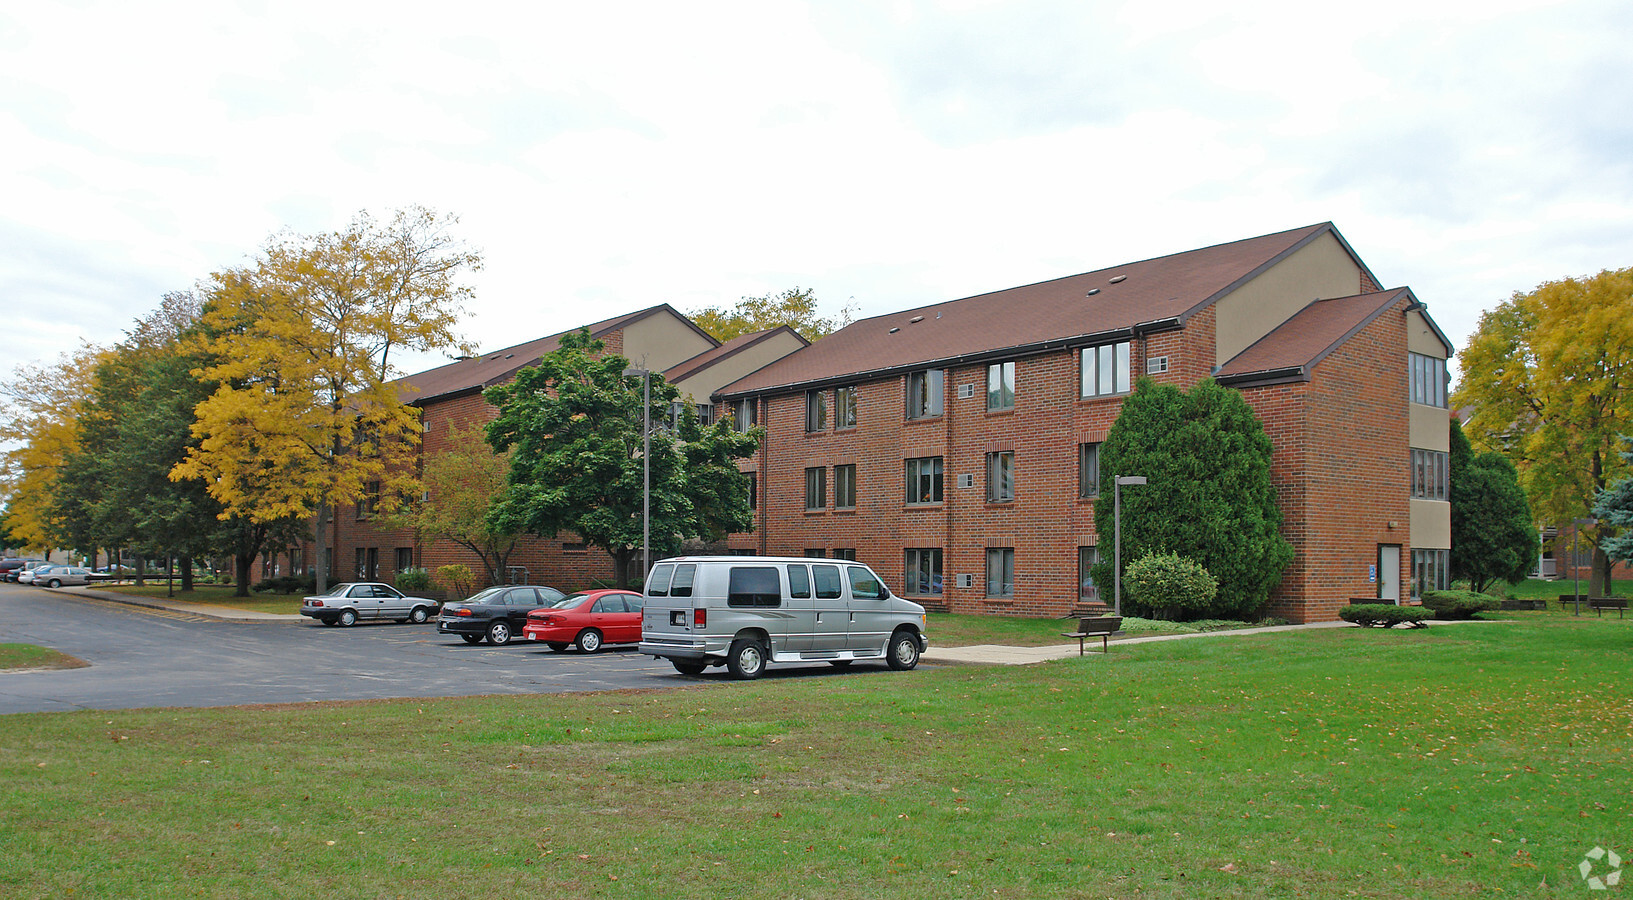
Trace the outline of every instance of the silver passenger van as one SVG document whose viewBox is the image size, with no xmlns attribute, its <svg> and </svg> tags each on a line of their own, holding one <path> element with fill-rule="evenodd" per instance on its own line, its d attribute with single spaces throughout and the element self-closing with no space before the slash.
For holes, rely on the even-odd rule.
<svg viewBox="0 0 1633 900">
<path fill-rule="evenodd" d="M 710 666 L 725 665 L 736 678 L 756 679 L 769 663 L 824 661 L 843 667 L 858 659 L 879 659 L 895 670 L 913 669 L 927 646 L 924 607 L 893 595 L 869 566 L 844 560 L 735 556 L 668 558 L 656 564 L 647 578 L 640 653 L 668 659 L 681 674 L 696 675 Z"/>
</svg>

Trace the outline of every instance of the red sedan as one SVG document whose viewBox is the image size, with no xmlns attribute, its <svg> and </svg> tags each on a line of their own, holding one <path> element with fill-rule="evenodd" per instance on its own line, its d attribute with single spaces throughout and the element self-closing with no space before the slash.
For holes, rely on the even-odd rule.
<svg viewBox="0 0 1633 900">
<path fill-rule="evenodd" d="M 575 644 L 582 653 L 595 653 L 606 643 L 637 643 L 641 640 L 643 598 L 642 594 L 619 590 L 595 590 L 568 595 L 546 608 L 530 612 L 522 634 L 527 641 L 545 642 L 553 650 L 560 651 Z"/>
</svg>

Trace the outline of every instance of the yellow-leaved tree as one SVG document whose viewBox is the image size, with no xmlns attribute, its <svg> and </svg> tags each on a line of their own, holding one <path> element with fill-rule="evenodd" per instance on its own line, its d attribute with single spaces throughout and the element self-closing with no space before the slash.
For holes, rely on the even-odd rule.
<svg viewBox="0 0 1633 900">
<path fill-rule="evenodd" d="M 1454 407 L 1473 410 L 1464 432 L 1477 449 L 1498 451 L 1514 462 L 1533 512 L 1540 522 L 1566 528 L 1590 515 L 1598 493 L 1627 473 L 1628 465 L 1618 453 L 1620 436 L 1633 433 L 1633 267 L 1544 283 L 1530 293 L 1519 293 L 1483 316 L 1459 358 L 1462 377 L 1452 398 Z M 1610 535 L 1608 525 L 1585 525 L 1580 534 L 1594 546 L 1590 593 L 1601 596 L 1608 586 L 1610 562 L 1600 543 Z"/>
<path fill-rule="evenodd" d="M 10 380 L 0 385 L 0 445 L 9 447 L 0 457 L 0 495 L 7 512 L 6 522 L 11 538 L 25 548 L 44 551 L 63 543 L 64 535 L 53 509 L 57 480 L 65 460 L 77 449 L 79 437 L 78 418 L 83 400 L 89 396 L 96 368 L 110 351 L 86 344 L 73 353 L 63 353 L 54 364 L 35 364 L 18 367 Z"/>
<path fill-rule="evenodd" d="M 172 472 L 173 479 L 201 479 L 224 508 L 222 517 L 268 523 L 316 517 L 319 554 L 327 546 L 326 525 L 333 508 L 362 502 L 385 514 L 416 488 L 413 460 L 420 430 L 417 414 L 391 381 L 399 375 L 395 360 L 402 352 L 468 348 L 455 336 L 456 322 L 472 292 L 461 276 L 480 267 L 480 256 L 449 235 L 456 220 L 416 207 L 398 211 L 387 224 L 360 213 L 345 230 L 312 236 L 282 234 L 271 238 L 252 265 L 214 274 L 207 285 L 200 348 L 213 362 L 197 375 L 220 386 L 196 409 L 198 446 Z M 328 575 L 321 555 L 316 573 L 321 591 Z"/>
</svg>

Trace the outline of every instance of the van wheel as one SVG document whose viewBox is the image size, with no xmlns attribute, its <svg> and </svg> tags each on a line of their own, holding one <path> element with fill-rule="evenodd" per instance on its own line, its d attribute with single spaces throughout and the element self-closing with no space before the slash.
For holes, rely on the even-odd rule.
<svg viewBox="0 0 1633 900">
<path fill-rule="evenodd" d="M 671 660 L 672 664 L 681 675 L 694 676 L 702 674 L 707 669 L 707 664 L 702 662 L 694 661 Z"/>
<path fill-rule="evenodd" d="M 733 677 L 744 680 L 756 679 L 763 673 L 766 664 L 764 647 L 756 641 L 739 639 L 733 642 L 727 655 L 727 666 Z"/>
<path fill-rule="evenodd" d="M 919 662 L 919 646 L 916 636 L 910 632 L 904 630 L 893 633 L 887 655 L 888 663 L 891 669 L 902 671 L 914 669 Z"/>
</svg>

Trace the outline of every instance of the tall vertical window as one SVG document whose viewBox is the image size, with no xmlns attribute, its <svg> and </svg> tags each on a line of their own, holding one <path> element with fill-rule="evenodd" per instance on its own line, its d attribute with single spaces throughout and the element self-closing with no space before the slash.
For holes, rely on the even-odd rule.
<svg viewBox="0 0 1633 900">
<path fill-rule="evenodd" d="M 1412 554 L 1413 570 L 1412 597 L 1421 597 L 1424 591 L 1443 590 L 1449 588 L 1449 550 L 1425 550 L 1413 549 Z"/>
<path fill-rule="evenodd" d="M 1447 407 L 1446 385 L 1448 377 L 1446 360 L 1417 353 L 1408 353 L 1409 358 L 1411 389 L 1411 402 L 1443 408 Z"/>
<path fill-rule="evenodd" d="M 758 480 L 756 472 L 751 471 L 746 473 L 748 481 L 748 507 L 752 510 L 757 509 Z"/>
<path fill-rule="evenodd" d="M 828 416 L 827 395 L 825 391 L 807 391 L 806 396 L 806 432 L 817 432 L 826 431 L 828 427 Z"/>
<path fill-rule="evenodd" d="M 1449 499 L 1449 455 L 1445 452 L 1412 448 L 1411 453 L 1412 474 L 1411 497 L 1415 499 L 1439 500 L 1444 501 Z"/>
<path fill-rule="evenodd" d="M 907 418 L 915 419 L 939 416 L 943 414 L 944 388 L 944 371 L 938 368 L 912 373 L 907 377 Z"/>
<path fill-rule="evenodd" d="M 1014 455 L 1013 451 L 1001 451 L 987 454 L 987 501 L 992 502 L 1007 502 L 1015 499 L 1015 486 Z"/>
<path fill-rule="evenodd" d="M 696 405 L 696 409 L 700 426 L 707 426 L 712 425 L 715 419 L 715 408 L 713 404 L 703 403 Z"/>
<path fill-rule="evenodd" d="M 369 518 L 377 512 L 381 489 L 381 483 L 377 481 L 366 482 L 364 495 L 356 503 L 356 518 L 361 519 Z"/>
<path fill-rule="evenodd" d="M 856 507 L 856 466 L 852 464 L 834 466 L 834 505 L 836 509 L 850 509 Z"/>
<path fill-rule="evenodd" d="M 733 402 L 730 406 L 737 432 L 747 432 L 757 424 L 757 401 L 753 399 L 743 399 Z"/>
<path fill-rule="evenodd" d="M 395 549 L 395 566 L 394 571 L 399 573 L 407 569 L 413 568 L 413 547 L 399 547 Z"/>
<path fill-rule="evenodd" d="M 905 487 L 905 502 L 909 504 L 925 504 L 943 502 L 943 457 L 927 457 L 906 460 Z"/>
<path fill-rule="evenodd" d="M 1098 496 L 1100 480 L 1099 461 L 1100 442 L 1079 443 L 1078 452 L 1078 495 L 1082 498 L 1092 498 Z"/>
<path fill-rule="evenodd" d="M 987 410 L 1003 410 L 1012 409 L 1015 404 L 1015 363 L 1011 361 L 988 365 L 987 390 Z"/>
<path fill-rule="evenodd" d="M 1092 569 L 1100 560 L 1098 546 L 1079 546 L 1078 551 L 1078 567 L 1079 603 L 1099 602 L 1098 589 L 1092 578 Z"/>
<path fill-rule="evenodd" d="M 1131 365 L 1130 361 L 1131 345 L 1128 341 L 1085 348 L 1081 352 L 1081 395 L 1085 397 L 1110 395 L 1126 393 L 1131 389 Z"/>
<path fill-rule="evenodd" d="M 1015 575 L 1014 568 L 1014 548 L 988 548 L 986 552 L 987 563 L 986 580 L 986 597 L 1013 597 Z"/>
<path fill-rule="evenodd" d="M 826 481 L 826 469 L 822 467 L 805 468 L 805 509 L 810 510 L 817 510 L 824 509 L 827 504 Z"/>
<path fill-rule="evenodd" d="M 855 427 L 857 423 L 857 388 L 853 386 L 843 386 L 835 389 L 834 393 L 835 405 L 835 428 L 846 428 Z"/>
<path fill-rule="evenodd" d="M 943 593 L 942 557 L 943 551 L 939 548 L 922 548 L 920 549 L 906 549 L 905 554 L 905 566 L 904 589 L 908 595 L 939 595 Z"/>
</svg>

